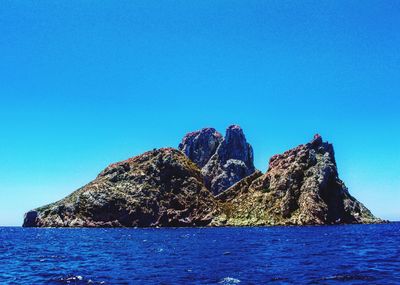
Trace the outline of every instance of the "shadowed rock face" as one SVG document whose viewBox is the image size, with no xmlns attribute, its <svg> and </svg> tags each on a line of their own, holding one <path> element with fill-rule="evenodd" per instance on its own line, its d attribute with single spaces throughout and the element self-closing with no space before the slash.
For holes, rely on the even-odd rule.
<svg viewBox="0 0 400 285">
<path fill-rule="evenodd" d="M 253 151 L 251 146 L 247 142 L 242 129 L 238 125 L 233 125 L 227 128 L 225 139 L 214 129 L 205 129 L 186 135 L 179 146 L 179 149 L 185 153 L 188 157 L 200 167 L 204 178 L 206 187 L 212 191 L 212 193 L 217 194 L 225 190 L 237 182 L 253 173 L 255 169 L 253 162 Z"/>
<path fill-rule="evenodd" d="M 209 224 L 217 205 L 212 195 L 204 186 L 200 170 L 178 150 L 170 149 L 160 149 L 111 165 L 98 175 L 96 179 L 64 199 L 60 201 L 27 213 L 24 222 L 24 226 L 29 227 L 126 227 L 175 226 L 203 226 Z"/>
<path fill-rule="evenodd" d="M 224 139 L 222 142 L 221 147 L 219 147 L 217 152 L 220 160 L 224 165 L 227 161 L 231 159 L 243 161 L 245 165 L 249 168 L 254 168 L 253 161 L 253 151 L 251 146 L 247 142 L 243 131 L 240 127 L 236 125 L 232 125 L 226 130 L 226 134 Z"/>
<path fill-rule="evenodd" d="M 215 154 L 223 139 L 222 135 L 213 128 L 204 128 L 202 130 L 190 133 L 185 136 L 179 146 L 179 150 L 185 153 L 186 156 L 195 163 L 200 168 L 204 167 L 214 154 Z"/>
<path fill-rule="evenodd" d="M 347 223 L 370 223 L 381 221 L 374 217 L 367 208 L 350 195 L 344 183 L 339 179 L 332 145 L 323 141 L 318 134 L 310 143 L 299 146 L 280 155 L 276 155 L 271 158 L 267 173 L 259 177 L 255 176 L 250 176 L 217 196 L 221 203 L 222 215 L 213 222 L 219 221 L 227 225 L 304 225 Z"/>
<path fill-rule="evenodd" d="M 204 175 L 207 188 L 216 195 L 220 193 L 244 178 L 254 173 L 255 169 L 253 162 L 253 150 L 250 144 L 248 144 L 242 129 L 239 126 L 233 125 L 227 128 L 225 137 L 221 144 L 218 148 L 216 153 L 202 169 L 202 174 Z"/>
<path fill-rule="evenodd" d="M 35 227 L 39 221 L 38 218 L 38 212 L 36 211 L 29 211 L 29 212 L 25 214 L 24 218 L 24 222 L 23 223 L 24 227 Z"/>
</svg>

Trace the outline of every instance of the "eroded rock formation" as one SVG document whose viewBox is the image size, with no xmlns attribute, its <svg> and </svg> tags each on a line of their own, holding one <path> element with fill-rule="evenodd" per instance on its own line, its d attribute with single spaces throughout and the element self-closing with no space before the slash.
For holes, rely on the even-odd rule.
<svg viewBox="0 0 400 285">
<path fill-rule="evenodd" d="M 179 147 L 188 157 L 200 167 L 205 180 L 206 187 L 212 191 L 215 195 L 225 190 L 242 179 L 254 173 L 255 169 L 253 162 L 253 150 L 251 146 L 247 141 L 242 129 L 236 125 L 232 125 L 226 130 L 226 134 L 224 138 L 214 128 L 208 128 L 195 132 L 187 134 L 182 141 Z"/>
<path fill-rule="evenodd" d="M 311 142 L 274 156 L 270 159 L 268 171 L 264 174 L 254 169 L 252 148 L 247 142 L 242 130 L 237 126 L 230 126 L 224 139 L 215 129 L 205 129 L 187 135 L 183 140 L 179 150 L 168 148 L 151 151 L 124 161 L 112 164 L 99 174 L 96 179 L 60 201 L 28 212 L 25 216 L 24 227 L 146 227 L 221 226 L 296 225 L 312 225 L 354 223 L 377 223 L 382 221 L 373 216 L 367 208 L 350 195 L 345 185 L 339 178 L 333 146 L 325 141 L 317 134 Z"/>
<path fill-rule="evenodd" d="M 306 225 L 348 223 L 368 223 L 379 222 L 364 205 L 351 196 L 345 185 L 339 178 L 335 159 L 333 146 L 322 140 L 321 136 L 316 135 L 311 142 L 297 147 L 282 154 L 273 156 L 270 160 L 268 172 L 261 176 L 249 177 L 217 196 L 221 203 L 221 220 L 223 224 L 230 225 Z"/>
<path fill-rule="evenodd" d="M 223 136 L 213 128 L 205 128 L 195 132 L 188 133 L 183 139 L 178 149 L 185 153 L 186 156 L 195 163 L 199 168 L 203 168 L 217 151 L 218 147 L 219 147 L 223 140 Z"/>
<path fill-rule="evenodd" d="M 148 152 L 136 157 L 108 166 L 96 179 L 59 202 L 54 203 L 27 213 L 24 222 L 24 226 L 55 227 L 137 227 L 174 226 L 204 226 L 210 223 L 217 205 L 213 196 L 203 185 L 203 178 L 197 166 L 178 150 L 168 148 Z"/>
</svg>

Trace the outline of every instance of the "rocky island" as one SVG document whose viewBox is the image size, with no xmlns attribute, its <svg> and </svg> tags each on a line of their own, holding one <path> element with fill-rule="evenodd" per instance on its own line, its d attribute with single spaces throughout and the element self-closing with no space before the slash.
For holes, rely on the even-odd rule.
<svg viewBox="0 0 400 285">
<path fill-rule="evenodd" d="M 270 158 L 268 171 L 264 174 L 254 168 L 253 157 L 253 149 L 247 141 L 243 131 L 239 126 L 233 125 L 226 130 L 225 137 L 211 127 L 187 134 L 177 149 L 166 148 L 150 151 L 124 161 L 112 164 L 100 173 L 97 178 L 60 201 L 35 209 L 25 214 L 23 227 L 171 227 L 216 226 L 312 225 L 367 223 L 378 223 L 383 221 L 374 216 L 364 205 L 351 196 L 344 183 L 339 178 L 333 146 L 316 134 L 310 142 Z"/>
</svg>

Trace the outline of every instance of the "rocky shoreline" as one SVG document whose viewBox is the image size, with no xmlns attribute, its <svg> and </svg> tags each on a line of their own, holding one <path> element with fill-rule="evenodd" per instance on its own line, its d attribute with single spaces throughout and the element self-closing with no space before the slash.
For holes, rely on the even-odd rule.
<svg viewBox="0 0 400 285">
<path fill-rule="evenodd" d="M 315 135 L 311 142 L 301 145 L 282 154 L 273 156 L 270 160 L 267 172 L 263 173 L 255 169 L 253 161 L 253 149 L 247 141 L 243 131 L 238 125 L 229 126 L 224 137 L 211 127 L 187 134 L 177 149 L 166 148 L 150 151 L 124 161 L 112 164 L 99 174 L 96 179 L 59 201 L 28 212 L 24 218 L 23 227 L 174 227 L 239 226 L 310 225 L 353 224 L 380 223 L 385 222 L 376 217 L 361 203 L 351 196 L 343 181 L 339 180 L 333 145 L 323 141 L 321 136 Z"/>
</svg>

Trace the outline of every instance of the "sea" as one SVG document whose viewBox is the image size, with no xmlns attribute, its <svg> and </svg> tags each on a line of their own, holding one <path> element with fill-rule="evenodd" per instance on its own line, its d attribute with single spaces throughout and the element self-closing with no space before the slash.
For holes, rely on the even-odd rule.
<svg viewBox="0 0 400 285">
<path fill-rule="evenodd" d="M 0 284 L 197 284 L 400 284 L 400 223 L 375 225 L 308 226 L 302 227 L 203 228 L 118 229 L 59 229 L 4 227 L 0 229 Z"/>
</svg>

